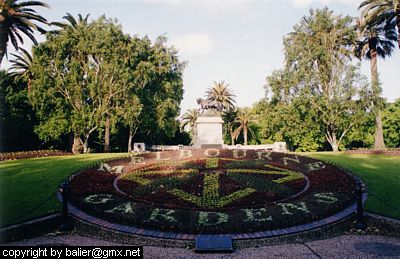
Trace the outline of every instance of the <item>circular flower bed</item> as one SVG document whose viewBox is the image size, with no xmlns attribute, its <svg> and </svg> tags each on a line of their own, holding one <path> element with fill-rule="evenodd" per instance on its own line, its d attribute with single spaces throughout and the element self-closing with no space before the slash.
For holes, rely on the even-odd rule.
<svg viewBox="0 0 400 259">
<path fill-rule="evenodd" d="M 226 150 L 209 149 L 205 150 L 187 150 L 147 153 L 107 163 L 74 176 L 70 181 L 72 200 L 75 205 L 90 213 L 113 222 L 142 226 L 148 228 L 190 233 L 239 233 L 278 229 L 302 224 L 329 216 L 351 205 L 354 200 L 355 179 L 347 173 L 321 161 L 295 155 L 252 150 Z"/>
</svg>

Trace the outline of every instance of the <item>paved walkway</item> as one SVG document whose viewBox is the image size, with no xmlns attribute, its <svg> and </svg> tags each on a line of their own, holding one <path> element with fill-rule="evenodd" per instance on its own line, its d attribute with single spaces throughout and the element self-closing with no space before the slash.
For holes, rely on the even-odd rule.
<svg viewBox="0 0 400 259">
<path fill-rule="evenodd" d="M 302 243 L 269 246 L 265 246 L 254 248 L 236 249 L 233 254 L 195 254 L 192 250 L 180 248 L 167 248 L 148 246 L 144 246 L 144 257 L 147 258 L 400 258 L 400 239 L 381 236 L 365 235 L 366 236 L 348 235 L 344 235 L 335 238 Z M 94 246 L 121 245 L 119 244 L 97 239 L 80 236 L 75 234 L 63 235 L 50 235 L 6 244 L 4 245 L 71 245 L 83 245 Z"/>
</svg>

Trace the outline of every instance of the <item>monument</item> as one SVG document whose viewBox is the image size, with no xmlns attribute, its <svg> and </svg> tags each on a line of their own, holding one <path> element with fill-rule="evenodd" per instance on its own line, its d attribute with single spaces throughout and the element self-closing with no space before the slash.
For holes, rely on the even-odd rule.
<svg viewBox="0 0 400 259">
<path fill-rule="evenodd" d="M 211 101 L 200 98 L 198 98 L 197 102 L 200 106 L 198 119 L 197 119 L 195 127 L 196 127 L 196 133 L 195 140 L 192 147 L 199 148 L 223 148 L 223 131 L 222 127 L 223 121 L 221 115 L 223 109 L 223 105 L 219 102 Z"/>
</svg>

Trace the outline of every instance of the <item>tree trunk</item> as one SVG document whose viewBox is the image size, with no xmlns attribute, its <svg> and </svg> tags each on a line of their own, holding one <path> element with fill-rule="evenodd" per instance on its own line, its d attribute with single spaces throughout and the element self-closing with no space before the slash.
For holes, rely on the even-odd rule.
<svg viewBox="0 0 400 259">
<path fill-rule="evenodd" d="M 378 93 L 379 95 L 378 86 L 378 82 L 377 61 L 377 53 L 376 51 L 373 47 L 371 50 L 371 76 L 372 92 L 374 100 L 375 123 L 374 146 L 375 149 L 380 149 L 385 148 L 383 132 L 383 128 L 381 116 L 380 108 L 377 104 L 377 99 L 379 98 Z"/>
<path fill-rule="evenodd" d="M 82 153 L 82 148 L 83 150 L 82 143 L 82 142 L 79 135 L 75 134 L 74 135 L 74 136 L 72 148 L 72 153 L 74 154 L 78 154 Z"/>
<path fill-rule="evenodd" d="M 370 66 L 371 78 L 372 92 L 374 96 L 374 97 L 378 94 L 377 90 L 378 85 L 378 81 L 377 62 L 377 53 L 375 48 L 369 47 L 371 48 L 370 52 L 371 58 L 371 68 Z"/>
<path fill-rule="evenodd" d="M 375 135 L 374 148 L 377 149 L 384 149 L 385 147 L 383 133 L 383 127 L 382 122 L 381 111 L 377 111 L 375 118 L 376 127 L 375 128 Z"/>
<path fill-rule="evenodd" d="M 85 140 L 83 147 L 83 151 L 85 154 L 89 153 L 88 143 L 89 135 Z"/>
<path fill-rule="evenodd" d="M 74 141 L 74 133 L 72 132 L 70 132 L 69 137 L 69 145 L 71 148 L 71 152 L 73 147 Z"/>
<path fill-rule="evenodd" d="M 1 21 L 0 24 L 0 66 L 1 68 L 2 61 L 6 53 L 8 37 L 8 30 L 5 30 L 5 27 L 4 29 Z"/>
<path fill-rule="evenodd" d="M 338 144 L 336 135 L 335 130 L 336 132 L 335 128 L 330 125 L 327 125 L 327 128 L 325 134 L 326 140 L 328 141 L 331 146 L 333 152 L 335 152 L 339 151 L 338 146 L 339 148 L 339 144 Z"/>
<path fill-rule="evenodd" d="M 110 115 L 108 114 L 106 115 L 105 130 L 105 137 L 104 152 L 106 153 L 110 152 Z"/>
<path fill-rule="evenodd" d="M 231 138 L 231 143 L 233 147 L 235 145 L 235 141 L 234 134 L 230 134 Z"/>
<path fill-rule="evenodd" d="M 247 136 L 247 129 L 245 126 L 243 129 L 244 143 L 244 145 L 248 145 Z"/>
<path fill-rule="evenodd" d="M 336 140 L 336 135 L 334 132 L 332 135 L 332 139 L 331 144 L 330 142 L 333 152 L 337 152 L 339 151 L 338 147 L 337 138 Z"/>
<path fill-rule="evenodd" d="M 131 130 L 129 130 L 128 145 L 128 151 L 129 153 L 132 152 L 132 143 L 133 135 Z"/>
<path fill-rule="evenodd" d="M 28 93 L 29 94 L 31 90 L 31 83 L 32 81 L 29 77 L 28 80 L 27 86 L 28 88 L 27 87 Z"/>
<path fill-rule="evenodd" d="M 192 138 L 192 143 L 197 140 L 197 125 L 196 125 L 192 127 L 193 131 Z"/>
</svg>

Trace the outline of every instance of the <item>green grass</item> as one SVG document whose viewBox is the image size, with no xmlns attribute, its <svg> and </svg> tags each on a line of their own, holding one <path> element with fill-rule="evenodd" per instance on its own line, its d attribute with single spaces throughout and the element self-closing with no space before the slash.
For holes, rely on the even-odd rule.
<svg viewBox="0 0 400 259">
<path fill-rule="evenodd" d="M 348 154 L 342 153 L 323 152 L 319 153 L 310 153 L 309 155 L 316 158 L 337 164 L 339 164 L 346 168 L 362 179 L 367 186 L 369 193 L 372 193 L 368 197 L 365 209 L 372 212 L 394 218 L 400 219 L 400 156 L 369 155 L 361 154 Z M 393 208 L 390 207 L 379 201 L 379 199 L 383 200 L 390 204 Z M 378 198 L 374 197 L 375 194 Z"/>
<path fill-rule="evenodd" d="M 0 162 L 0 226 L 5 226 L 60 211 L 61 207 L 61 203 L 56 199 L 55 192 L 59 184 L 63 182 L 68 176 L 80 169 L 90 165 L 100 160 L 127 155 L 126 153 L 122 154 L 110 153 L 108 154 L 93 154 L 70 156 L 65 156 L 25 159 L 19 160 Z M 49 200 L 34 210 L 30 211 L 52 195 L 54 194 Z"/>
</svg>

